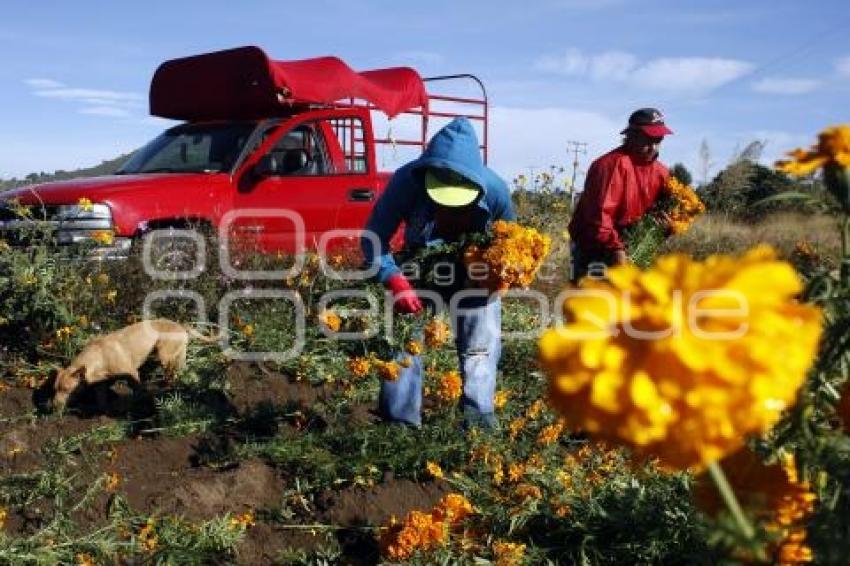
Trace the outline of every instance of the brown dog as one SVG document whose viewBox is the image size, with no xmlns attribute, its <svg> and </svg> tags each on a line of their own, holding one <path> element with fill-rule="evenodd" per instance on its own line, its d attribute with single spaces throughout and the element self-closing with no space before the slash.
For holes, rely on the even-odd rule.
<svg viewBox="0 0 850 566">
<path fill-rule="evenodd" d="M 58 371 L 54 385 L 54 407 L 60 409 L 65 406 L 70 396 L 84 387 L 121 375 L 129 376 L 132 380 L 134 387 L 140 384 L 139 368 L 155 349 L 162 367 L 171 374 L 185 368 L 187 345 L 191 337 L 210 343 L 218 342 L 222 336 L 207 336 L 173 321 L 165 319 L 143 321 L 130 325 L 119 330 L 93 339 L 84 348 L 72 361 L 67 368 Z"/>
</svg>

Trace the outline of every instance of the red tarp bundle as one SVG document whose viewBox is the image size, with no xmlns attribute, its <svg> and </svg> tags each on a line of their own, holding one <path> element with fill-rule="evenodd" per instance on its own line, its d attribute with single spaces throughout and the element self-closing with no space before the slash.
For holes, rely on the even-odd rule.
<svg viewBox="0 0 850 566">
<path fill-rule="evenodd" d="M 150 114 L 161 117 L 189 121 L 223 119 L 253 119 L 290 113 L 294 105 L 313 104 L 329 104 L 354 98 L 371 102 L 390 117 L 417 107 L 427 110 L 428 96 L 421 78 L 415 70 L 406 67 L 382 69 L 357 73 L 336 57 L 325 57 L 296 61 L 271 61 L 261 48 L 249 46 L 167 61 L 159 66 L 151 82 L 150 95 Z"/>
</svg>

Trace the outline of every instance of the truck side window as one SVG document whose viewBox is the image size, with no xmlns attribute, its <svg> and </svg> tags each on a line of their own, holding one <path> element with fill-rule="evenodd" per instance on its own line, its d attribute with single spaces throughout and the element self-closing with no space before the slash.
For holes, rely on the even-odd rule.
<svg viewBox="0 0 850 566">
<path fill-rule="evenodd" d="M 329 132 L 328 136 L 336 139 L 328 142 L 332 149 L 331 153 L 335 164 L 335 173 L 340 174 L 365 174 L 368 170 L 367 155 L 364 131 L 361 118 L 351 116 L 335 118 L 325 121 L 326 126 Z"/>
<path fill-rule="evenodd" d="M 310 123 L 299 125 L 285 134 L 278 141 L 269 152 L 274 158 L 279 176 L 302 176 L 325 175 L 330 173 L 330 163 L 326 146 L 320 131 L 318 131 L 315 124 Z"/>
</svg>

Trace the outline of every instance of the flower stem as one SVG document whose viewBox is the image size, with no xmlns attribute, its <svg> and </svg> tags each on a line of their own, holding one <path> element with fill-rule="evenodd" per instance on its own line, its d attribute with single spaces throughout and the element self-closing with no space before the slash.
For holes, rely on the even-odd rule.
<svg viewBox="0 0 850 566">
<path fill-rule="evenodd" d="M 841 234 L 842 250 L 842 255 L 839 274 L 841 282 L 845 284 L 850 283 L 850 215 L 845 215 L 842 222 Z"/>
<path fill-rule="evenodd" d="M 709 472 L 719 492 L 727 507 L 735 519 L 742 534 L 748 539 L 752 539 L 755 534 L 754 529 L 745 516 L 733 491 L 719 463 L 715 461 L 708 465 Z"/>
</svg>

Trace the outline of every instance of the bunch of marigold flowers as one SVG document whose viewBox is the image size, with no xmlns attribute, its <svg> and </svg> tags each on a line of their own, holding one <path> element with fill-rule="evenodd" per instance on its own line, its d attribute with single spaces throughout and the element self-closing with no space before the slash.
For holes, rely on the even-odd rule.
<svg viewBox="0 0 850 566">
<path fill-rule="evenodd" d="M 628 228 L 625 233 L 626 247 L 632 262 L 641 267 L 648 267 L 656 257 L 659 249 L 669 233 L 677 235 L 685 233 L 699 215 L 705 212 L 705 206 L 692 187 L 671 176 L 668 180 L 665 187 L 650 211 L 637 222 Z M 664 215 L 670 220 L 663 220 Z"/>
<path fill-rule="evenodd" d="M 539 343 L 539 357 L 550 378 L 550 402 L 562 413 L 569 427 L 581 429 L 599 439 L 629 446 L 639 454 L 657 456 L 663 464 L 680 469 L 705 466 L 742 447 L 747 435 L 765 433 L 794 401 L 816 353 L 822 328 L 821 310 L 794 300 L 803 285 L 791 265 L 778 259 L 770 246 L 758 246 L 741 257 L 713 256 L 701 263 L 679 254 L 662 257 L 651 270 L 642 271 L 632 264 L 610 268 L 607 280 L 584 279 L 580 291 L 566 300 L 564 308 L 568 323 L 545 332 Z"/>
<path fill-rule="evenodd" d="M 396 561 L 409 559 L 415 552 L 430 552 L 444 545 L 448 542 L 451 529 L 461 524 L 466 518 L 475 512 L 471 504 L 462 494 L 447 494 L 430 512 L 415 510 L 408 513 L 403 521 L 399 521 L 393 516 L 388 525 L 382 528 L 379 543 L 382 555 Z"/>
<path fill-rule="evenodd" d="M 813 513 L 816 497 L 807 482 L 801 481 L 798 475 L 795 458 L 792 454 L 785 454 L 778 463 L 767 464 L 752 450 L 746 447 L 720 461 L 727 479 L 749 513 L 763 524 L 768 532 L 775 533 L 779 537 L 771 544 L 776 563 L 789 566 L 813 561 L 812 549 L 805 543 L 806 537 L 805 521 Z M 712 487 L 708 476 L 697 477 L 695 496 L 697 502 L 702 509 L 713 514 L 721 507 L 717 492 Z"/>
<path fill-rule="evenodd" d="M 819 169 L 823 170 L 825 184 L 841 205 L 846 215 L 850 213 L 850 124 L 841 124 L 826 129 L 818 135 L 818 143 L 808 149 L 796 149 L 788 153 L 791 159 L 778 161 L 775 166 L 781 171 L 794 176 L 805 176 L 813 173 Z"/>
<path fill-rule="evenodd" d="M 513 222 L 499 220 L 493 223 L 489 242 L 480 244 L 474 243 L 467 246 L 464 252 L 464 263 L 472 280 L 478 281 L 480 285 L 492 292 L 505 291 L 512 288 L 526 288 L 530 286 L 550 250 L 551 239 L 532 228 L 527 228 Z M 483 269 L 479 266 L 486 268 L 486 274 Z"/>
</svg>

